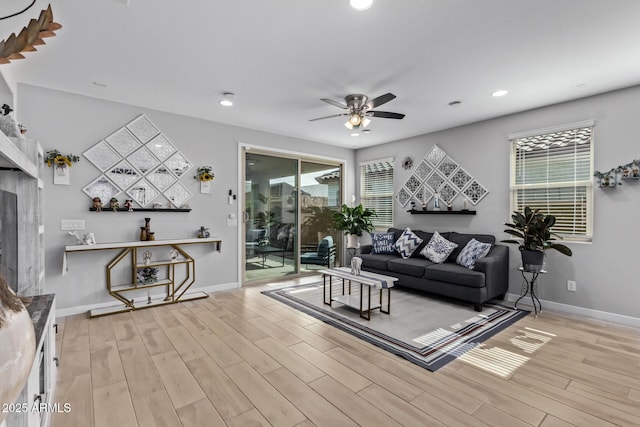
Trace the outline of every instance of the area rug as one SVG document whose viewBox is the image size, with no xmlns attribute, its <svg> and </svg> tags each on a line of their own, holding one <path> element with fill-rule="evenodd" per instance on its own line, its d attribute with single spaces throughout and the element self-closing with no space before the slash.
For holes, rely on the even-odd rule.
<svg viewBox="0 0 640 427">
<path fill-rule="evenodd" d="M 370 321 L 360 318 L 358 311 L 336 302 L 332 302 L 332 307 L 323 304 L 323 282 L 308 284 L 263 291 L 262 293 L 335 327 L 431 371 L 435 371 L 527 315 L 529 311 L 515 309 L 497 302 L 485 303 L 483 312 L 475 312 L 470 303 L 464 303 L 404 288 L 394 287 L 391 293 L 391 313 L 387 315 L 377 310 L 372 311 Z M 359 295 L 359 286 L 352 286 L 352 295 Z M 341 287 L 333 285 L 334 297 L 341 291 Z M 374 291 L 371 299 L 378 298 L 378 291 Z M 386 291 L 384 305 L 386 309 Z"/>
</svg>

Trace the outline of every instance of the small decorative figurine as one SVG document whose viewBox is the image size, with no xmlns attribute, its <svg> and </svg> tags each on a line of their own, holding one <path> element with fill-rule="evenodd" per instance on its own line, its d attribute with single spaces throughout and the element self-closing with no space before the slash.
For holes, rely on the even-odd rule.
<svg viewBox="0 0 640 427">
<path fill-rule="evenodd" d="M 115 212 L 116 211 L 117 211 L 119 207 L 119 203 L 117 199 L 118 198 L 112 197 L 110 200 L 110 209 Z"/>
<path fill-rule="evenodd" d="M 360 275 L 362 262 L 362 258 L 358 257 L 353 257 L 351 260 L 350 264 L 351 268 L 351 273 L 354 275 Z"/>
<path fill-rule="evenodd" d="M 640 169 L 638 165 L 636 164 L 634 164 L 632 168 L 632 177 L 636 178 L 640 176 Z"/>
<path fill-rule="evenodd" d="M 93 233 L 88 233 L 83 236 L 83 244 L 88 245 L 95 245 L 96 243 L 95 237 Z"/>
<path fill-rule="evenodd" d="M 149 251 L 145 251 L 143 254 L 143 259 L 144 265 L 148 265 L 151 263 L 152 253 Z"/>
<path fill-rule="evenodd" d="M 202 225 L 198 231 L 198 238 L 209 238 L 210 236 L 210 232 L 208 231 L 209 229 L 204 227 Z"/>
<path fill-rule="evenodd" d="M 447 209 L 448 211 L 452 211 L 452 204 L 453 203 L 449 202 L 447 204 Z"/>
<path fill-rule="evenodd" d="M 131 199 L 126 199 L 125 202 L 124 206 L 129 212 L 133 212 L 133 200 Z"/>
<path fill-rule="evenodd" d="M 434 195 L 434 206 L 433 210 L 435 211 L 439 211 L 440 209 L 440 197 L 439 193 L 436 192 Z"/>
<path fill-rule="evenodd" d="M 174 248 L 173 248 L 169 250 L 169 257 L 171 261 L 176 261 L 178 258 L 178 251 Z"/>
<path fill-rule="evenodd" d="M 103 205 L 101 199 L 98 197 L 94 197 L 93 200 L 93 207 L 97 213 L 102 211 L 102 207 Z"/>
</svg>

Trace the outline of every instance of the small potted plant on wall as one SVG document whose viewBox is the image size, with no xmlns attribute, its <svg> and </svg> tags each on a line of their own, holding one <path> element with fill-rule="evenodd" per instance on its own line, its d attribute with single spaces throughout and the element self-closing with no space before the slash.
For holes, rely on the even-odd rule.
<svg viewBox="0 0 640 427">
<path fill-rule="evenodd" d="M 376 217 L 377 213 L 373 209 L 365 208 L 360 204 L 352 208 L 343 203 L 340 211 L 333 214 L 333 228 L 338 231 L 343 231 L 347 237 L 347 248 L 357 248 L 359 245 L 359 237 L 365 232 L 370 232 L 374 230 L 374 226 L 370 218 Z"/>
<path fill-rule="evenodd" d="M 65 185 L 70 185 L 69 169 L 73 164 L 80 161 L 80 157 L 73 154 L 62 154 L 57 150 L 51 150 L 46 152 L 46 156 L 44 160 L 48 167 L 54 167 L 54 184 Z"/>
<path fill-rule="evenodd" d="M 199 181 L 201 186 L 200 191 L 202 193 L 209 193 L 211 186 L 211 182 L 215 177 L 212 166 L 201 166 L 197 168 L 196 176 L 193 177 Z"/>
<path fill-rule="evenodd" d="M 572 250 L 563 244 L 556 243 L 552 236 L 563 238 L 557 234 L 550 231 L 556 221 L 555 216 L 542 214 L 539 209 L 533 210 L 527 206 L 523 213 L 515 211 L 511 217 L 514 222 L 503 224 L 510 228 L 503 231 L 518 238 L 518 240 L 512 239 L 502 240 L 503 243 L 509 243 L 518 244 L 521 252 L 523 269 L 527 271 L 532 271 L 537 272 L 541 271 L 544 259 L 544 252 L 548 249 L 554 249 L 567 256 L 572 256 Z"/>
</svg>

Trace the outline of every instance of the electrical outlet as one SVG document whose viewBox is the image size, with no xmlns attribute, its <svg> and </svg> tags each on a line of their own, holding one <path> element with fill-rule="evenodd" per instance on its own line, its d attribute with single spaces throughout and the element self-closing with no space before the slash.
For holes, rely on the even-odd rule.
<svg viewBox="0 0 640 427">
<path fill-rule="evenodd" d="M 567 290 L 570 291 L 574 292 L 577 290 L 576 287 L 576 281 L 570 280 L 568 280 L 567 283 Z"/>
<path fill-rule="evenodd" d="M 61 231 L 78 230 L 84 230 L 85 228 L 85 222 L 84 220 L 76 219 L 65 219 L 61 220 Z"/>
</svg>

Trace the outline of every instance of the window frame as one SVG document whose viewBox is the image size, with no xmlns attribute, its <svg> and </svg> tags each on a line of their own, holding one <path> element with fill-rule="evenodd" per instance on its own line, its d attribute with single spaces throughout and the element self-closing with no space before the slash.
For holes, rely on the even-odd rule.
<svg viewBox="0 0 640 427">
<path fill-rule="evenodd" d="M 371 219 L 376 230 L 386 231 L 388 228 L 393 227 L 395 215 L 394 183 L 395 177 L 394 157 L 388 157 L 386 158 L 377 159 L 361 162 L 359 163 L 360 173 L 360 201 L 364 208 L 375 208 L 375 206 L 369 205 L 367 201 L 376 197 L 379 198 L 388 198 L 388 204 L 390 207 L 390 215 L 389 217 L 390 223 L 384 222 L 380 222 L 377 217 Z M 366 168 L 368 165 L 387 163 L 390 165 L 391 175 L 391 182 L 386 186 L 390 191 L 367 194 L 366 189 L 366 183 L 369 181 L 364 177 L 367 175 Z"/>
<path fill-rule="evenodd" d="M 575 187 L 573 188 L 584 187 L 586 194 L 586 209 L 585 234 L 569 234 L 556 231 L 563 238 L 563 242 L 591 243 L 593 238 L 594 194 L 594 185 L 593 181 L 594 165 L 594 152 L 595 120 L 587 120 L 547 128 L 529 131 L 515 133 L 508 135 L 510 150 L 510 181 L 509 185 L 510 201 L 510 211 L 509 215 L 518 210 L 518 191 L 530 189 L 545 189 Z M 589 170 L 588 177 L 583 180 L 578 180 L 559 182 L 548 181 L 543 183 L 517 184 L 518 152 L 516 145 L 516 140 L 537 136 L 542 136 L 555 133 L 575 130 L 588 127 L 591 128 L 589 155 Z"/>
</svg>

